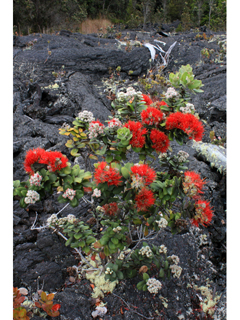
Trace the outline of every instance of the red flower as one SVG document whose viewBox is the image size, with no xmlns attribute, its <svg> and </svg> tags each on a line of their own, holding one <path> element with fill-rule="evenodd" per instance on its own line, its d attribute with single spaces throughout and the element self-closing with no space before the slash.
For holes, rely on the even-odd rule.
<svg viewBox="0 0 240 320">
<path fill-rule="evenodd" d="M 168 107 L 167 103 L 164 101 L 162 101 L 158 104 L 161 106 L 167 106 Z"/>
<path fill-rule="evenodd" d="M 176 112 L 169 115 L 166 121 L 166 129 L 169 130 L 173 129 L 175 128 L 180 129 L 184 131 L 185 128 L 184 117 L 186 115 L 180 112 Z"/>
<path fill-rule="evenodd" d="M 46 161 L 48 164 L 48 169 L 53 172 L 57 170 L 61 170 L 63 168 L 67 167 L 67 163 L 68 161 L 67 157 L 60 152 L 56 151 L 49 151 L 51 152 L 46 152 Z"/>
<path fill-rule="evenodd" d="M 144 134 L 148 133 L 146 128 L 143 128 L 142 124 L 139 122 L 135 122 L 130 120 L 123 126 L 130 130 L 132 134 L 132 138 L 130 141 L 131 146 L 137 148 L 141 148 L 144 146 L 145 142 L 145 138 Z"/>
<path fill-rule="evenodd" d="M 189 139 L 194 139 L 197 141 L 201 141 L 203 134 L 204 131 L 203 126 L 200 120 L 199 120 L 192 114 L 186 113 L 188 114 L 184 114 L 180 112 L 175 112 L 177 113 L 173 113 L 167 118 L 166 123 L 166 130 L 170 130 L 175 128 L 183 130 L 189 137 Z"/>
<path fill-rule="evenodd" d="M 156 172 L 146 164 L 141 164 L 139 165 L 137 164 L 131 167 L 132 174 L 133 172 L 132 179 L 136 186 L 137 185 L 141 186 L 142 184 L 146 186 L 152 183 L 156 178 Z"/>
<path fill-rule="evenodd" d="M 121 178 L 121 176 L 116 168 L 112 168 L 105 162 L 100 162 L 98 166 L 95 170 L 95 172 L 94 176 L 96 184 L 107 182 L 108 186 L 113 185 L 118 186 L 122 183 Z"/>
<path fill-rule="evenodd" d="M 183 183 L 183 191 L 191 197 L 193 197 L 197 196 L 198 193 L 203 193 L 202 190 L 205 183 L 200 177 L 200 175 L 192 171 L 187 171 L 183 174 L 185 175 Z"/>
<path fill-rule="evenodd" d="M 33 165 L 36 163 L 43 164 L 47 165 L 49 170 L 53 171 L 60 170 L 65 167 L 67 166 L 68 159 L 61 152 L 55 151 L 45 151 L 44 149 L 38 148 L 36 149 L 30 150 L 27 152 L 24 164 L 24 169 L 25 167 L 26 172 L 30 173 L 31 175 L 34 174 L 34 169 Z"/>
<path fill-rule="evenodd" d="M 203 136 L 204 130 L 203 126 L 200 120 L 197 119 L 193 114 L 189 113 L 185 114 L 184 113 L 185 119 L 185 130 L 184 128 L 185 133 L 189 136 L 189 139 L 194 139 L 197 141 L 201 141 Z"/>
<path fill-rule="evenodd" d="M 210 202 L 208 202 L 204 200 L 199 199 L 195 204 L 195 208 L 196 214 L 191 221 L 191 223 L 197 227 L 201 224 L 205 226 L 209 225 L 211 222 L 213 215 L 212 209 L 210 206 Z"/>
<path fill-rule="evenodd" d="M 163 113 L 161 111 L 154 107 L 148 107 L 147 109 L 142 111 L 141 114 L 142 122 L 143 124 L 152 125 L 158 125 L 163 118 Z"/>
<path fill-rule="evenodd" d="M 142 94 L 143 99 L 141 100 L 144 101 L 145 101 L 146 105 L 149 106 L 153 103 L 153 102 L 149 96 L 144 94 Z"/>
<path fill-rule="evenodd" d="M 55 304 L 53 305 L 51 310 L 54 311 L 54 312 L 59 310 L 61 306 L 60 304 Z"/>
<path fill-rule="evenodd" d="M 35 173 L 34 172 L 33 167 L 34 163 L 46 163 L 42 160 L 45 158 L 46 151 L 44 149 L 38 148 L 37 149 L 33 149 L 28 151 L 25 158 L 24 165 L 25 171 L 31 174 L 31 175 Z"/>
<path fill-rule="evenodd" d="M 156 129 L 153 129 L 150 134 L 150 138 L 153 144 L 152 143 L 152 148 L 154 148 L 157 152 L 161 152 L 163 153 L 167 151 L 170 144 L 170 142 L 167 136 L 162 132 Z"/>
<path fill-rule="evenodd" d="M 155 202 L 155 200 L 154 195 L 152 191 L 147 189 L 148 188 L 142 188 L 139 193 L 136 195 L 135 199 L 137 211 L 147 211 L 149 207 L 151 207 Z"/>
<path fill-rule="evenodd" d="M 111 202 L 113 203 L 106 204 L 103 206 L 102 207 L 104 210 L 104 212 L 106 215 L 113 216 L 117 214 L 118 210 L 119 209 L 117 203 L 115 202 Z"/>
</svg>

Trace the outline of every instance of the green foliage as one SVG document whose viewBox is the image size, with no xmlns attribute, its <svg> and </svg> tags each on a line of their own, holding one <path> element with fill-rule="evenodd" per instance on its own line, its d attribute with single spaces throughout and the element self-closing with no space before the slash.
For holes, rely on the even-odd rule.
<svg viewBox="0 0 240 320">
<path fill-rule="evenodd" d="M 203 85 L 201 80 L 194 80 L 194 76 L 192 72 L 192 68 L 189 64 L 185 66 L 182 66 L 179 70 L 179 72 L 169 74 L 169 81 L 171 82 L 172 86 L 176 88 L 180 88 L 182 86 L 185 88 L 189 89 L 190 91 L 196 93 L 200 93 L 204 91 L 200 89 Z"/>
<path fill-rule="evenodd" d="M 135 1 L 130 0 L 126 1 L 122 0 L 106 0 L 102 3 L 96 0 L 54 0 L 50 1 L 44 0 L 40 1 L 20 0 L 13 0 L 13 15 L 14 33 L 19 35 L 36 32 L 42 32 L 47 29 L 54 31 L 65 29 L 73 29 L 86 18 L 98 18 L 101 16 L 109 18 L 113 24 L 120 24 L 117 29 L 124 29 L 124 25 L 128 25 L 128 28 L 134 28 L 147 22 L 162 24 L 160 22 L 172 22 L 177 19 L 181 20 L 181 24 L 176 31 L 188 30 L 190 26 L 208 25 L 209 21 L 209 2 L 205 0 L 180 0 L 166 0 L 161 2 L 153 0 Z M 226 30 L 226 0 L 216 0 L 211 9 L 210 27 L 214 30 Z M 112 33 L 112 29 L 108 30 Z"/>
</svg>

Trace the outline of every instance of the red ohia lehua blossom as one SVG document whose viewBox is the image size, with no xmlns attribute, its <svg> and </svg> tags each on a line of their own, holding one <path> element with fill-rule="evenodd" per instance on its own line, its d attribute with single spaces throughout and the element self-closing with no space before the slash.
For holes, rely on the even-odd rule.
<svg viewBox="0 0 240 320">
<path fill-rule="evenodd" d="M 145 101 L 146 105 L 149 106 L 153 103 L 153 102 L 149 96 L 144 94 L 142 94 L 143 99 L 141 100 L 144 101 Z"/>
<path fill-rule="evenodd" d="M 61 170 L 61 169 L 66 167 L 67 165 L 68 160 L 67 157 L 60 152 L 56 151 L 49 151 L 51 152 L 47 152 L 47 157 L 48 167 L 49 171 L 55 172 L 57 170 Z"/>
<path fill-rule="evenodd" d="M 170 130 L 175 128 L 183 130 L 189 137 L 189 139 L 194 139 L 197 141 L 201 141 L 203 134 L 204 131 L 203 126 L 200 120 L 199 120 L 192 114 L 186 113 L 188 114 L 184 114 L 180 112 L 177 112 L 170 114 L 166 121 L 166 130 Z"/>
<path fill-rule="evenodd" d="M 133 181 L 133 185 L 137 187 L 141 187 L 150 185 L 156 178 L 156 172 L 150 167 L 146 164 L 137 164 L 131 167 L 132 174 L 131 177 Z"/>
<path fill-rule="evenodd" d="M 44 165 L 46 151 L 45 150 L 41 148 L 37 148 L 37 149 L 28 150 L 26 154 L 25 160 L 24 163 L 24 167 L 26 172 L 32 175 L 34 172 L 33 165 L 36 163 L 43 163 Z"/>
<path fill-rule="evenodd" d="M 165 153 L 167 151 L 170 144 L 170 142 L 167 136 L 162 132 L 156 129 L 152 129 L 150 134 L 150 138 L 152 142 L 152 148 L 159 152 Z"/>
<path fill-rule="evenodd" d="M 31 175 L 34 174 L 34 164 L 43 164 L 47 165 L 47 169 L 48 169 L 53 172 L 57 170 L 61 170 L 61 169 L 66 167 L 68 161 L 67 157 L 60 152 L 54 151 L 45 151 L 44 149 L 38 148 L 37 149 L 33 149 L 28 151 L 24 162 L 24 167 L 26 171 L 27 172 L 31 174 Z"/>
<path fill-rule="evenodd" d="M 166 124 L 166 129 L 169 130 L 173 129 L 175 128 L 180 129 L 184 131 L 185 127 L 184 118 L 184 114 L 180 112 L 174 112 L 176 113 L 172 113 L 167 117 Z"/>
<path fill-rule="evenodd" d="M 122 181 L 121 180 L 121 176 L 119 173 L 117 168 L 113 168 L 105 162 L 100 162 L 95 170 L 94 178 L 97 185 L 100 183 L 102 183 L 107 182 L 108 186 L 114 185 L 117 186 L 121 185 Z"/>
<path fill-rule="evenodd" d="M 131 146 L 137 148 L 141 148 L 143 147 L 145 143 L 145 139 L 146 139 L 144 135 L 145 134 L 147 133 L 147 129 L 142 127 L 142 123 L 129 120 L 124 126 L 130 130 L 132 134 L 132 138 L 130 141 Z"/>
<path fill-rule="evenodd" d="M 151 125 L 158 125 L 163 119 L 163 113 L 158 109 L 154 107 L 148 107 L 147 109 L 142 111 L 141 114 L 142 123 L 144 124 Z"/>
<path fill-rule="evenodd" d="M 144 187 L 140 191 L 136 196 L 135 199 L 135 205 L 138 212 L 141 211 L 148 211 L 148 210 L 155 202 L 155 200 L 154 195 L 152 191 Z"/>
<path fill-rule="evenodd" d="M 184 177 L 185 176 L 182 184 L 184 193 L 191 197 L 196 197 L 199 193 L 203 193 L 203 191 L 202 190 L 205 183 L 200 177 L 200 175 L 195 172 L 191 171 L 187 171 L 184 173 Z"/>
<path fill-rule="evenodd" d="M 203 136 L 204 130 L 202 123 L 192 114 L 190 113 L 186 113 L 185 116 L 184 120 L 185 122 L 185 127 L 184 131 L 189 137 L 189 139 L 193 139 L 197 141 L 201 141 Z"/>
<path fill-rule="evenodd" d="M 118 212 L 118 208 L 119 210 L 117 203 L 115 202 L 111 202 L 113 203 L 106 204 L 102 206 L 103 210 L 104 210 L 104 214 L 111 216 L 113 216 L 117 214 Z"/>
<path fill-rule="evenodd" d="M 210 202 L 200 199 L 194 204 L 196 213 L 196 215 L 191 219 L 191 223 L 197 227 L 199 227 L 199 224 L 201 224 L 204 226 L 208 226 L 211 222 L 213 215 L 212 209 L 210 206 Z"/>
</svg>

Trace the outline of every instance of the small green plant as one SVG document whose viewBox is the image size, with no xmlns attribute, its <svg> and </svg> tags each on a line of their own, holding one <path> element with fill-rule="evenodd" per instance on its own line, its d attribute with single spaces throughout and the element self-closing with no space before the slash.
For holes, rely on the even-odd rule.
<svg viewBox="0 0 240 320">
<path fill-rule="evenodd" d="M 200 93 L 204 91 L 200 89 L 203 85 L 201 80 L 198 80 L 194 79 L 194 76 L 192 72 L 192 68 L 189 64 L 185 66 L 182 66 L 179 70 L 179 72 L 169 74 L 169 80 L 172 86 L 176 88 L 181 88 L 182 86 L 185 90 L 185 88 L 195 93 Z"/>
</svg>

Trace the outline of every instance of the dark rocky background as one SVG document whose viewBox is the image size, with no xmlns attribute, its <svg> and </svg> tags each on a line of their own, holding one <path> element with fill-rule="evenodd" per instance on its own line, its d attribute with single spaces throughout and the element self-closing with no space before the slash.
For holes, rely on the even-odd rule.
<svg viewBox="0 0 240 320">
<path fill-rule="evenodd" d="M 25 180 L 28 176 L 24 173 L 23 162 L 27 150 L 39 147 L 49 150 L 57 150 L 66 154 L 70 161 L 75 161 L 65 146 L 68 137 L 59 135 L 58 130 L 64 122 L 70 124 L 81 110 L 90 110 L 97 119 L 104 121 L 111 113 L 111 101 L 105 97 L 103 80 L 109 79 L 109 68 L 115 69 L 121 65 L 121 78 L 130 84 L 136 82 L 139 76 L 145 75 L 150 67 L 150 51 L 145 47 L 134 47 L 128 52 L 112 36 L 101 38 L 94 34 L 87 35 L 63 31 L 54 35 L 40 34 L 18 37 L 14 36 L 13 49 L 14 54 L 13 97 L 13 124 L 14 180 Z M 182 146 L 172 143 L 174 153 L 181 149 L 187 151 L 190 155 L 189 169 L 199 173 L 209 182 L 204 196 L 211 201 L 215 214 L 212 225 L 207 228 L 198 230 L 189 227 L 181 234 L 173 236 L 166 230 L 156 242 L 167 246 L 169 255 L 176 254 L 180 257 L 180 264 L 183 269 L 181 277 L 164 282 L 161 292 L 153 298 L 150 293 L 137 291 L 135 286 L 140 279 L 135 279 L 121 282 L 113 292 L 117 295 L 109 294 L 102 300 L 107 303 L 108 312 L 102 319 L 147 319 L 147 318 L 172 320 L 183 319 L 209 319 L 199 311 L 199 293 L 192 289 L 193 284 L 206 286 L 208 277 L 212 289 L 222 295 L 216 311 L 216 319 L 225 319 L 226 309 L 226 188 L 225 174 L 221 174 L 213 167 L 189 145 Z M 57 202 L 55 196 L 28 207 L 28 210 L 21 209 L 16 199 L 13 204 L 14 286 L 26 286 L 33 294 L 37 288 L 37 282 L 45 290 L 57 293 L 54 301 L 61 303 L 59 320 L 91 319 L 91 312 L 95 309 L 91 304 L 91 288 L 87 280 L 70 282 L 67 268 L 78 263 L 78 259 L 57 235 L 48 230 L 30 230 L 38 212 L 38 225 L 42 225 L 52 213 L 57 213 L 63 206 Z M 204 142 L 210 143 L 209 132 L 213 130 L 216 136 L 226 139 L 226 59 L 222 41 L 226 39 L 226 34 L 222 32 L 213 33 L 207 30 L 205 35 L 212 38 L 204 39 L 202 32 L 168 33 L 166 38 L 155 31 L 144 32 L 127 30 L 122 32 L 122 39 L 126 36 L 131 40 L 143 41 L 152 43 L 156 39 L 166 42 L 165 51 L 173 42 L 178 41 L 171 53 L 169 63 L 163 74 L 175 72 L 183 65 L 190 64 L 197 79 L 202 80 L 204 93 L 194 95 L 192 101 L 205 127 Z M 87 220 L 88 214 L 86 204 L 82 201 L 79 207 L 74 209 L 68 207 L 62 211 L 61 217 L 72 213 Z M 65 75 L 57 82 L 52 72 L 60 72 L 64 64 Z M 212 50 L 209 59 L 200 52 L 205 48 Z M 200 240 L 202 233 L 207 235 L 207 244 L 203 245 Z M 164 307 L 159 295 L 168 299 L 168 308 Z M 51 88 L 55 84 L 59 84 L 57 89 Z M 130 77 L 129 70 L 133 71 Z M 126 301 L 127 305 L 119 297 Z"/>
</svg>

